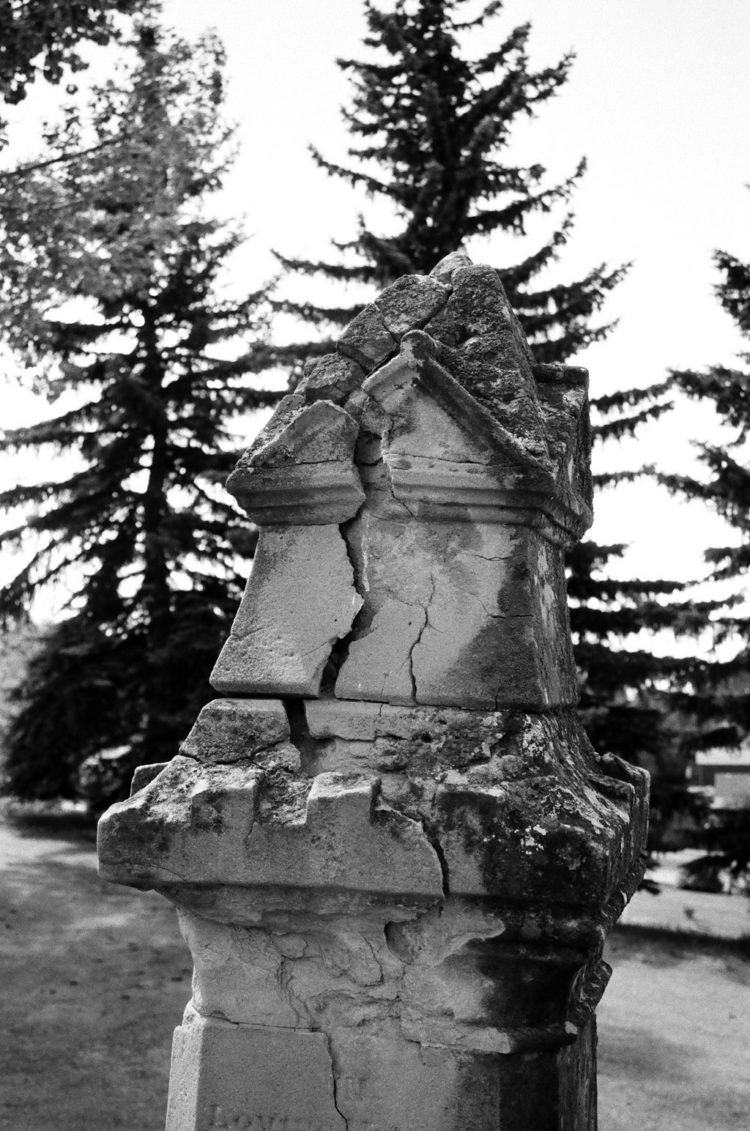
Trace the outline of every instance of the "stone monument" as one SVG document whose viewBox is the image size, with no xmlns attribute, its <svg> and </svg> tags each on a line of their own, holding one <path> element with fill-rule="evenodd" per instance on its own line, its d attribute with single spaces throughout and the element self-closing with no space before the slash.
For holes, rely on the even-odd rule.
<svg viewBox="0 0 750 1131">
<path fill-rule="evenodd" d="M 169 1131 L 243 1128 L 261 1131 L 592 1131 L 596 1126 L 595 1007 L 610 972 L 601 959 L 604 938 L 640 879 L 647 818 L 646 774 L 592 750 L 575 715 L 576 683 L 565 594 L 563 555 L 591 523 L 586 371 L 535 363 L 496 273 L 457 252 L 429 275 L 401 277 L 349 325 L 334 352 L 315 361 L 235 468 L 227 486 L 261 531 L 247 590 L 211 680 L 221 697 L 206 705 L 173 761 L 138 770 L 131 799 L 111 808 L 100 821 L 99 868 L 107 880 L 159 891 L 175 904 L 194 963 L 193 996 L 174 1040 L 167 1124 Z"/>
</svg>

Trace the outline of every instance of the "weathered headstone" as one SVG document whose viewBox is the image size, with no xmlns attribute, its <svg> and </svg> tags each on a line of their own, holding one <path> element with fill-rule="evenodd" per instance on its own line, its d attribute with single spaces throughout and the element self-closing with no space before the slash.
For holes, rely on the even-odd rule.
<svg viewBox="0 0 750 1131">
<path fill-rule="evenodd" d="M 586 373 L 580 369 L 535 364 L 495 271 L 455 253 L 426 277 L 401 278 L 353 321 L 333 353 L 315 362 L 229 477 L 229 488 L 261 528 L 259 547 L 244 599 L 211 681 L 225 697 L 206 706 L 173 762 L 139 770 L 132 799 L 113 807 L 100 822 L 100 872 L 112 881 L 156 889 L 176 904 L 195 966 L 193 999 L 175 1036 L 167 1125 L 171 1131 L 235 1128 L 274 1131 L 584 1131 L 596 1128 L 595 1006 L 608 978 L 601 956 L 605 935 L 639 881 L 647 815 L 645 774 L 592 751 L 575 716 L 576 683 L 565 597 L 563 555 L 591 522 Z"/>
</svg>

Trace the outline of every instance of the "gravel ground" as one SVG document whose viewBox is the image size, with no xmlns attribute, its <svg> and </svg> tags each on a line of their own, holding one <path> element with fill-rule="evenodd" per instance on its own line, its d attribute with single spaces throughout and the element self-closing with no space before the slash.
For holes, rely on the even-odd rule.
<svg viewBox="0 0 750 1131">
<path fill-rule="evenodd" d="M 18 1131 L 162 1131 L 165 1110 L 171 1034 L 190 995 L 190 960 L 171 909 L 161 898 L 102 883 L 96 875 L 93 845 L 78 828 L 6 824 L 0 827 L 0 973 L 4 990 L 3 1034 L 0 1046 L 0 1127 Z M 701 944 L 697 939 L 655 935 L 630 929 L 613 933 L 608 957 L 616 970 L 599 1010 L 600 1131 L 741 1131 L 749 1126 L 750 1078 L 746 1048 L 750 1025 L 750 962 L 720 943 Z M 711 900 L 724 897 L 701 896 L 695 906 L 711 920 Z M 662 896 L 643 906 L 653 918 Z M 744 915 L 745 902 L 734 896 L 738 913 Z"/>
</svg>

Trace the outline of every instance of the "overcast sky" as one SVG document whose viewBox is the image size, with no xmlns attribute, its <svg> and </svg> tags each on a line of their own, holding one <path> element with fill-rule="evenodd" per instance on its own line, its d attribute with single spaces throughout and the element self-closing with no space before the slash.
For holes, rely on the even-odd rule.
<svg viewBox="0 0 750 1131">
<path fill-rule="evenodd" d="M 750 259 L 750 204 L 747 123 L 750 119 L 750 3 L 746 0 L 506 0 L 503 13 L 468 41 L 478 54 L 492 47 L 517 23 L 532 20 L 531 65 L 549 65 L 570 49 L 578 55 L 569 82 L 538 116 L 517 130 L 511 145 L 513 162 L 542 162 L 556 179 L 569 174 L 583 154 L 590 168 L 574 199 L 577 225 L 559 269 L 559 279 L 575 279 L 599 262 L 635 261 L 629 277 L 609 299 L 604 316 L 621 322 L 609 339 L 576 359 L 589 367 L 594 395 L 663 379 L 666 368 L 730 362 L 742 343 L 713 296 L 712 250 L 718 247 Z M 361 56 L 365 20 L 358 0 L 165 0 L 165 19 L 186 35 L 196 35 L 210 23 L 227 44 L 230 112 L 239 124 L 240 155 L 220 204 L 229 214 L 243 214 L 252 237 L 234 264 L 235 282 L 256 285 L 273 272 L 272 247 L 291 255 L 326 257 L 329 239 L 352 236 L 358 211 L 370 206 L 348 186 L 335 182 L 315 167 L 305 148 L 310 141 L 332 160 L 342 159 L 348 139 L 339 114 L 348 97 L 348 82 L 335 66 L 336 56 Z M 700 571 L 702 546 L 723 535 L 701 508 L 677 504 L 652 487 L 622 489 L 599 500 L 594 534 L 599 540 L 631 542 L 630 569 L 654 576 L 691 576 Z M 635 448 L 612 449 L 605 458 L 608 466 L 658 460 L 664 467 L 683 468 L 690 457 L 688 439 L 711 435 L 710 413 L 692 408 L 646 430 Z M 500 238 L 471 245 L 473 258 L 500 266 L 509 251 Z M 40 105 L 49 105 L 38 96 L 23 112 L 20 125 L 27 140 Z M 19 414 L 30 411 L 27 398 L 17 398 Z M 535 245 L 542 241 L 546 219 L 536 233 Z"/>
</svg>

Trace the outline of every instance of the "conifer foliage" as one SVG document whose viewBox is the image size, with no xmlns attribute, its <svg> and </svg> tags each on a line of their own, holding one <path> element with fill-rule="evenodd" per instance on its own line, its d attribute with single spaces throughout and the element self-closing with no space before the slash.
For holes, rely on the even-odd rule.
<svg viewBox="0 0 750 1131">
<path fill-rule="evenodd" d="M 151 25 L 142 25 L 133 44 L 134 60 L 123 72 L 94 91 L 86 114 L 69 108 L 62 124 L 47 131 L 47 160 L 35 163 L 30 173 L 9 177 L 0 209 L 0 334 L 19 364 L 53 404 L 51 419 L 3 433 L 0 452 L 38 452 L 38 478 L 1 492 L 0 506 L 14 517 L 0 537 L 0 547 L 22 549 L 25 563 L 0 593 L 0 614 L 9 622 L 23 615 L 37 589 L 61 578 L 73 591 L 66 618 L 50 629 L 35 659 L 9 734 L 7 770 L 11 789 L 24 796 L 70 795 L 76 789 L 78 767 L 86 757 L 112 747 L 126 748 L 130 765 L 170 758 L 210 690 L 206 678 L 241 594 L 240 557 L 251 551 L 249 527 L 219 486 L 236 459 L 239 440 L 229 431 L 232 420 L 276 398 L 252 385 L 263 331 L 263 295 L 224 299 L 217 286 L 222 266 L 243 237 L 237 228 L 208 216 L 207 199 L 219 187 L 230 160 L 231 131 L 223 120 L 222 46 L 211 35 L 189 44 Z"/>
<path fill-rule="evenodd" d="M 579 544 L 568 554 L 568 597 L 580 691 L 579 711 L 592 744 L 601 753 L 613 753 L 647 769 L 651 775 L 651 811 L 649 842 L 652 851 L 683 847 L 683 828 L 694 824 L 700 814 L 686 781 L 686 767 L 693 753 L 692 738 L 696 727 L 694 704 L 684 689 L 700 677 L 705 664 L 694 656 L 660 654 L 646 644 L 654 634 L 665 630 L 680 639 L 695 637 L 704 630 L 717 605 L 713 600 L 698 602 L 685 595 L 686 583 L 667 579 L 618 578 L 612 565 L 626 553 L 626 544 L 601 545 L 589 540 Z"/>
<path fill-rule="evenodd" d="M 570 617 L 579 676 L 581 716 L 592 743 L 600 753 L 613 753 L 648 769 L 651 775 L 650 847 L 654 850 L 682 847 L 682 828 L 693 824 L 699 816 L 694 797 L 689 793 L 685 770 L 692 756 L 692 738 L 696 725 L 694 705 L 685 691 L 703 671 L 703 662 L 694 655 L 694 641 L 704 631 L 717 608 L 717 601 L 693 599 L 688 583 L 674 579 L 622 577 L 616 565 L 628 550 L 627 544 L 601 545 L 589 539 L 573 548 L 567 556 Z M 670 380 L 639 389 L 622 390 L 592 400 L 592 432 L 595 464 L 602 446 L 636 434 L 640 427 L 671 411 L 674 391 Z M 642 472 L 595 473 L 596 490 L 610 490 L 603 505 L 616 505 L 612 488 L 641 477 Z M 693 645 L 676 655 L 649 646 L 656 633 Z"/>
<path fill-rule="evenodd" d="M 714 409 L 725 439 L 697 443 L 703 476 L 662 474 L 658 477 L 673 492 L 709 505 L 725 520 L 731 533 L 725 544 L 709 548 L 705 554 L 713 580 L 730 584 L 733 594 L 714 621 L 718 642 L 734 647 L 732 657 L 706 664 L 692 691 L 691 699 L 701 722 L 697 744 L 704 747 L 732 747 L 750 735 L 750 620 L 748 613 L 750 562 L 750 264 L 725 251 L 717 251 L 713 258 L 722 278 L 716 289 L 719 301 L 749 346 L 738 355 L 738 366 L 714 365 L 704 370 L 674 370 L 670 375 L 676 389 Z M 750 817 L 746 810 L 714 815 L 701 840 L 718 865 L 729 866 L 737 875 L 750 867 Z"/>
<path fill-rule="evenodd" d="M 316 262 L 280 257 L 286 268 L 335 280 L 384 286 L 406 272 L 428 273 L 440 259 L 467 240 L 499 232 L 523 237 L 531 215 L 562 209 L 562 214 L 542 245 L 526 251 L 519 262 L 498 264 L 499 273 L 540 362 L 562 361 L 607 333 L 609 326 L 591 324 L 606 297 L 624 274 L 624 268 L 593 267 L 585 278 L 566 284 L 542 286 L 536 277 L 557 258 L 570 237 L 573 220 L 566 206 L 586 167 L 581 159 L 561 183 L 550 182 L 543 164 L 518 165 L 508 153 L 513 126 L 525 116 L 534 115 L 565 83 L 573 60 L 569 54 L 551 67 L 534 69 L 528 60 L 529 23 L 510 30 L 491 51 L 472 59 L 469 54 L 471 33 L 489 24 L 502 8 L 501 0 L 492 0 L 477 15 L 462 17 L 468 0 L 398 0 L 388 12 L 365 0 L 368 33 L 363 42 L 372 51 L 368 60 L 340 59 L 337 65 L 351 77 L 353 99 L 343 115 L 354 142 L 348 151 L 352 165 L 333 164 L 312 148 L 313 159 L 327 172 L 388 203 L 394 215 L 393 232 L 381 234 L 361 219 L 357 237 L 338 246 L 340 262 Z M 358 307 L 327 307 L 289 302 L 285 308 L 316 323 L 344 324 Z"/>
<path fill-rule="evenodd" d="M 705 555 L 714 580 L 746 582 L 750 569 L 750 265 L 725 252 L 716 252 L 714 259 L 722 277 L 716 291 L 721 304 L 748 342 L 748 349 L 738 355 L 739 367 L 716 365 L 703 371 L 675 370 L 670 374 L 674 385 L 690 398 L 704 402 L 714 409 L 723 427 L 724 443 L 700 442 L 697 449 L 706 474 L 701 478 L 662 474 L 660 478 L 670 489 L 710 505 L 728 524 L 734 536 L 727 544 L 708 549 Z M 718 678 L 723 685 L 734 676 L 750 672 L 750 628 L 745 613 L 738 616 L 728 609 L 719 624 L 723 637 L 737 640 L 741 648 L 733 662 L 717 667 Z M 742 733 L 750 733 L 750 697 L 745 688 L 741 694 L 728 696 L 720 709 L 729 712 Z"/>
</svg>

